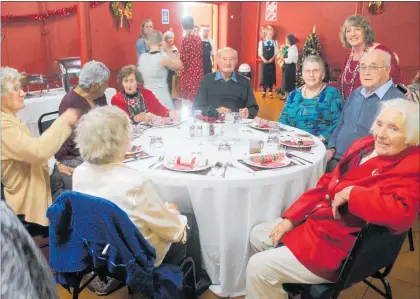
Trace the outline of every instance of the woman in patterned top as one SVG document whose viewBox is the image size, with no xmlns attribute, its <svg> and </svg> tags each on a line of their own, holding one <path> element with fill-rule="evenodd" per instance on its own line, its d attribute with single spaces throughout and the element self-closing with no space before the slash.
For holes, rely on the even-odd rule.
<svg viewBox="0 0 420 299">
<path fill-rule="evenodd" d="M 322 82 L 325 76 L 325 65 L 323 59 L 318 56 L 308 56 L 303 63 L 303 79 L 305 83 L 301 88 L 297 89 L 290 93 L 287 99 L 286 104 L 279 118 L 279 122 L 283 124 L 299 128 L 313 135 L 317 136 L 326 144 L 329 138 L 339 121 L 341 110 L 342 112 L 343 101 L 340 93 L 335 87 L 327 86 Z"/>
<path fill-rule="evenodd" d="M 188 16 L 182 19 L 182 25 L 187 35 L 183 38 L 181 46 L 181 58 L 184 68 L 180 73 L 180 98 L 187 99 L 193 101 L 197 93 L 199 85 L 203 77 L 203 63 L 202 59 L 203 53 L 203 48 L 201 38 L 197 35 L 193 34 L 194 24 L 194 20 L 192 16 Z"/>
<path fill-rule="evenodd" d="M 129 65 L 124 67 L 119 71 L 117 79 L 119 84 L 123 86 L 123 89 L 113 96 L 111 102 L 113 106 L 117 106 L 127 113 L 131 120 L 136 123 L 139 122 L 150 122 L 156 116 L 166 116 L 169 114 L 169 110 L 163 106 L 151 91 L 142 87 L 143 81 L 141 74 L 135 65 Z"/>
</svg>

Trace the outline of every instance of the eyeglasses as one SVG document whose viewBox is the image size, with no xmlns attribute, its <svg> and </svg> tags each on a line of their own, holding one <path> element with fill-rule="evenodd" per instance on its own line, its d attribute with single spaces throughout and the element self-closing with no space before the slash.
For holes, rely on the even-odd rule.
<svg viewBox="0 0 420 299">
<path fill-rule="evenodd" d="M 374 73 L 376 73 L 380 70 L 378 69 L 385 68 L 389 68 L 389 66 L 360 66 L 360 71 L 364 72 L 368 71 Z"/>
</svg>

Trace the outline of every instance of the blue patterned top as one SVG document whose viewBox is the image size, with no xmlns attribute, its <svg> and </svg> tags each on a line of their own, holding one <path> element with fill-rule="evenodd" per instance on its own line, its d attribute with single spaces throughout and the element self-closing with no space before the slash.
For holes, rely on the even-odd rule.
<svg viewBox="0 0 420 299">
<path fill-rule="evenodd" d="M 284 108 L 280 116 L 278 121 L 283 124 L 298 128 L 316 136 L 322 135 L 326 140 L 327 143 L 330 136 L 338 124 L 343 105 L 343 100 L 339 91 L 335 88 L 327 85 L 316 97 L 308 99 L 303 97 L 302 92 L 302 88 L 297 89 L 290 93 L 288 97 Z"/>
</svg>

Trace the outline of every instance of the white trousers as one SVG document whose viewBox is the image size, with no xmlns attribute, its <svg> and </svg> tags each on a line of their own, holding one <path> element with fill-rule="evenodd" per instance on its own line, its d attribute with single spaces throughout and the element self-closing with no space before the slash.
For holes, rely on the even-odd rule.
<svg viewBox="0 0 420 299">
<path fill-rule="evenodd" d="M 252 248 L 258 253 L 252 256 L 247 266 L 246 275 L 246 299 L 288 299 L 288 295 L 282 288 L 282 283 L 304 283 L 311 284 L 328 283 L 330 282 L 318 276 L 311 272 L 301 264 L 289 249 L 285 246 L 274 248 L 271 239 L 269 235 L 272 230 L 282 219 L 277 220 L 256 225 L 251 231 L 250 240 Z"/>
</svg>

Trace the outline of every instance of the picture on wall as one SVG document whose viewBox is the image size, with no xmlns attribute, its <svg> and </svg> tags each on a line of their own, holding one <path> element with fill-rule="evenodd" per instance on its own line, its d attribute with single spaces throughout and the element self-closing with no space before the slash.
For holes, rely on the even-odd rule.
<svg viewBox="0 0 420 299">
<path fill-rule="evenodd" d="M 266 4 L 265 19 L 265 21 L 276 21 L 277 19 L 277 2 L 268 2 L 267 0 Z"/>
</svg>

